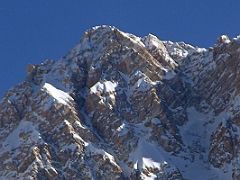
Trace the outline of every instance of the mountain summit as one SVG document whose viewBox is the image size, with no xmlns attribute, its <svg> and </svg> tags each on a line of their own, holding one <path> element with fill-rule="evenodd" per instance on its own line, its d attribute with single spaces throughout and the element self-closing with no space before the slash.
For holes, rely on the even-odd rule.
<svg viewBox="0 0 240 180">
<path fill-rule="evenodd" d="M 220 37 L 214 46 L 208 49 L 197 47 L 181 42 L 162 41 L 152 34 L 142 37 L 123 32 L 114 27 L 108 26 L 99 26 L 86 31 L 79 43 L 68 54 L 58 61 L 47 60 L 38 65 L 28 65 L 26 79 L 7 92 L 0 104 L 0 179 L 120 179 L 201 180 L 205 179 L 214 180 L 240 179 L 240 69 L 240 37 L 230 39 L 225 35 Z"/>
</svg>

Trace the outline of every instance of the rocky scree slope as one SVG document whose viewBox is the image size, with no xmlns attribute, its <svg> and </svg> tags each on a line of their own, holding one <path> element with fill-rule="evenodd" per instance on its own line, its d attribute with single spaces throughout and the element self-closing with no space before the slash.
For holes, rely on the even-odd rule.
<svg viewBox="0 0 240 180">
<path fill-rule="evenodd" d="M 221 36 L 216 44 L 211 48 L 207 49 L 195 47 L 181 42 L 161 41 L 155 36 L 150 34 L 142 38 L 121 31 L 114 27 L 108 26 L 99 26 L 91 29 L 86 32 L 79 43 L 63 58 L 57 61 L 47 60 L 39 65 L 29 65 L 27 79 L 7 92 L 0 104 L 0 179 L 168 179 L 172 180 L 181 179 L 240 179 L 239 145 L 240 137 L 240 88 L 239 84 L 240 76 L 240 38 L 235 38 L 231 40 L 226 36 Z"/>
</svg>

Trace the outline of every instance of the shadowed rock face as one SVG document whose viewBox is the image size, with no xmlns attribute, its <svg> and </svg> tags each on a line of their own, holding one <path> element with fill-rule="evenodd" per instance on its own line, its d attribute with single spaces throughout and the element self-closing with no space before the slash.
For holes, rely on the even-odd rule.
<svg viewBox="0 0 240 180">
<path fill-rule="evenodd" d="M 221 36 L 214 47 L 207 49 L 195 47 L 181 42 L 162 41 L 150 34 L 142 38 L 120 31 L 114 27 L 106 26 L 99 26 L 91 29 L 86 32 L 80 41 L 68 54 L 58 61 L 47 60 L 39 65 L 29 65 L 27 69 L 27 79 L 7 92 L 0 104 L 0 177 L 4 179 L 170 179 L 174 180 L 185 179 L 239 179 L 240 175 L 239 149 L 240 101 L 239 77 L 240 39 L 236 38 L 231 40 L 225 36 Z M 197 173 L 202 176 L 196 177 Z"/>
</svg>

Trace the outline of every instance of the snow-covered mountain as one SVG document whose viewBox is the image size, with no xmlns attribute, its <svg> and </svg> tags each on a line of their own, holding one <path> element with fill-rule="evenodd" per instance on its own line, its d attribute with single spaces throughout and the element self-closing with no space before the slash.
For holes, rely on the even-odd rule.
<svg viewBox="0 0 240 180">
<path fill-rule="evenodd" d="M 160 41 L 156 36 L 150 34 L 141 38 L 121 31 L 114 27 L 108 26 L 98 26 L 87 31 L 78 43 L 68 54 L 58 61 L 47 60 L 38 65 L 29 65 L 27 69 L 27 76 L 25 80 L 7 92 L 0 104 L 0 179 L 148 179 L 177 180 L 181 179 L 196 180 L 220 180 L 240 179 L 240 61 L 240 36 L 231 40 L 226 36 L 221 36 L 213 47 L 207 49 L 195 47 L 183 42 Z"/>
</svg>

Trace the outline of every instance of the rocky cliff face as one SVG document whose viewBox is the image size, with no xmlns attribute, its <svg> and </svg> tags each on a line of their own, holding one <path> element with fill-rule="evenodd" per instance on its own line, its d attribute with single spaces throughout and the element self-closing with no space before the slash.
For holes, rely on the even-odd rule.
<svg viewBox="0 0 240 180">
<path fill-rule="evenodd" d="M 66 56 L 57 61 L 47 60 L 39 65 L 28 65 L 26 80 L 7 92 L 0 104 L 0 179 L 164 179 L 170 179 L 174 180 L 183 179 L 240 179 L 240 112 L 240 88 L 239 84 L 240 76 L 240 38 L 230 39 L 225 36 L 220 37 L 214 47 L 207 49 L 195 47 L 181 42 L 162 41 L 150 34 L 142 38 L 121 31 L 113 27 L 107 26 L 101 26 L 90 29 L 86 32 L 78 45 L 71 50 Z"/>
</svg>

